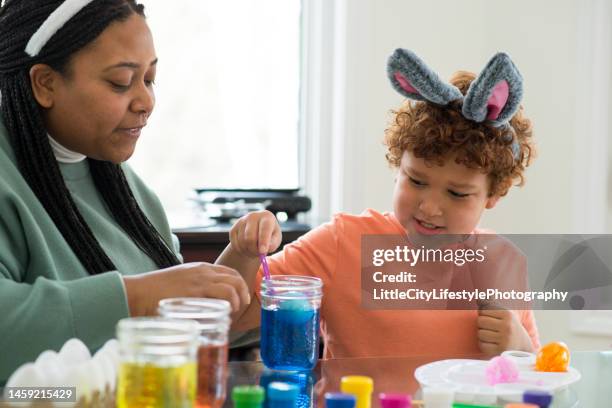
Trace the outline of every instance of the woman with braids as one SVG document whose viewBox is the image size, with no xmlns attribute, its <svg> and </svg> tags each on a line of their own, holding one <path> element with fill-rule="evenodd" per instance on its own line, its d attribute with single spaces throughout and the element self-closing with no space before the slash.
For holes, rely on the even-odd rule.
<svg viewBox="0 0 612 408">
<path fill-rule="evenodd" d="M 126 316 L 154 315 L 159 299 L 178 296 L 223 298 L 230 301 L 235 311 L 250 302 L 247 287 L 237 271 L 222 266 L 199 263 L 183 264 L 159 200 L 124 162 L 132 155 L 141 131 L 154 107 L 153 85 L 157 60 L 151 34 L 145 21 L 143 7 L 134 0 L 4 0 L 0 9 L 0 296 L 0 385 L 18 365 L 34 359 L 44 349 L 58 349 L 68 338 L 78 337 L 94 351 L 113 335 L 116 322 Z"/>
</svg>

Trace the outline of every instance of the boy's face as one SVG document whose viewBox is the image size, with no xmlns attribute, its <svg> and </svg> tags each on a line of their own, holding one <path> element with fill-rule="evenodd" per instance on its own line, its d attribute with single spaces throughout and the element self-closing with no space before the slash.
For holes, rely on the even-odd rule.
<svg viewBox="0 0 612 408">
<path fill-rule="evenodd" d="M 411 152 L 405 151 L 402 157 L 396 180 L 393 198 L 394 211 L 397 218 L 410 235 L 417 234 L 425 235 L 442 234 L 467 234 L 472 232 L 477 225 L 484 209 L 492 209 L 500 198 L 496 196 L 488 196 L 489 181 L 487 175 L 476 169 L 471 169 L 454 161 L 454 156 L 447 159 L 441 167 L 435 164 L 427 164 L 424 159 L 416 158 Z"/>
</svg>

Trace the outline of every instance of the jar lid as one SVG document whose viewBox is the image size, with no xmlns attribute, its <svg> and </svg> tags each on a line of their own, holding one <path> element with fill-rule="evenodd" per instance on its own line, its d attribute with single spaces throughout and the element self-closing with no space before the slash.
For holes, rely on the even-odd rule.
<svg viewBox="0 0 612 408">
<path fill-rule="evenodd" d="M 354 375 L 352 376 L 345 376 L 341 378 L 341 391 L 351 393 L 353 394 L 370 393 L 373 391 L 373 381 L 371 377 Z"/>
<path fill-rule="evenodd" d="M 283 300 L 297 299 L 320 299 L 322 296 L 322 289 L 323 283 L 321 279 L 316 277 L 293 275 L 273 275 L 271 279 L 263 279 L 261 283 L 261 295 L 265 297 L 272 297 Z"/>
<path fill-rule="evenodd" d="M 267 390 L 267 397 L 269 400 L 286 401 L 294 401 L 298 398 L 299 394 L 299 390 L 298 385 L 281 382 L 273 382 L 268 385 Z"/>
<path fill-rule="evenodd" d="M 160 301 L 158 305 L 158 311 L 159 315 L 167 318 L 178 319 L 188 319 L 197 321 L 200 330 L 208 330 L 217 329 L 225 331 L 228 329 L 231 323 L 230 315 L 231 311 L 231 306 L 229 302 L 221 299 L 201 298 L 168 298 Z"/>
<path fill-rule="evenodd" d="M 523 402 L 535 404 L 541 407 L 545 407 L 549 406 L 552 402 L 552 395 L 548 392 L 541 390 L 526 390 L 523 394 Z"/>
<path fill-rule="evenodd" d="M 264 390 L 261 386 L 255 385 L 247 385 L 245 386 L 237 386 L 232 389 L 232 399 L 234 402 L 243 403 L 261 404 L 264 400 Z"/>
<path fill-rule="evenodd" d="M 172 355 L 183 354 L 187 352 L 191 353 L 197 351 L 198 330 L 198 326 L 196 322 L 188 320 L 172 319 L 157 317 L 135 317 L 121 319 L 117 325 L 117 338 L 122 352 L 128 349 L 137 349 L 141 354 L 160 355 Z"/>
<path fill-rule="evenodd" d="M 325 394 L 326 408 L 354 408 L 356 403 L 356 399 L 353 394 L 341 393 L 337 392 L 333 393 L 329 392 Z"/>
</svg>

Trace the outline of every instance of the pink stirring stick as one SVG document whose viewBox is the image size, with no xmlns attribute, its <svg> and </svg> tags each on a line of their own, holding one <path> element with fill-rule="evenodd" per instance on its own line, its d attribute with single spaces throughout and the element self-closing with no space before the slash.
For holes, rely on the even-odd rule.
<svg viewBox="0 0 612 408">
<path fill-rule="evenodd" d="M 270 273 L 267 261 L 266 256 L 265 254 L 259 254 L 259 256 L 261 263 L 263 267 L 264 275 L 265 280 L 271 280 Z"/>
</svg>

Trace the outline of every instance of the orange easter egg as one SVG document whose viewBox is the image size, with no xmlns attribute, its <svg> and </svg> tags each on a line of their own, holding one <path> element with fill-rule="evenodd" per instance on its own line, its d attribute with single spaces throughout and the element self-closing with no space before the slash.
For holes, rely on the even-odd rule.
<svg viewBox="0 0 612 408">
<path fill-rule="evenodd" d="M 570 353 L 568 347 L 562 342 L 553 342 L 547 344 L 540 349 L 537 355 L 536 362 L 536 371 L 553 372 L 566 372 L 569 365 L 570 359 Z"/>
</svg>

